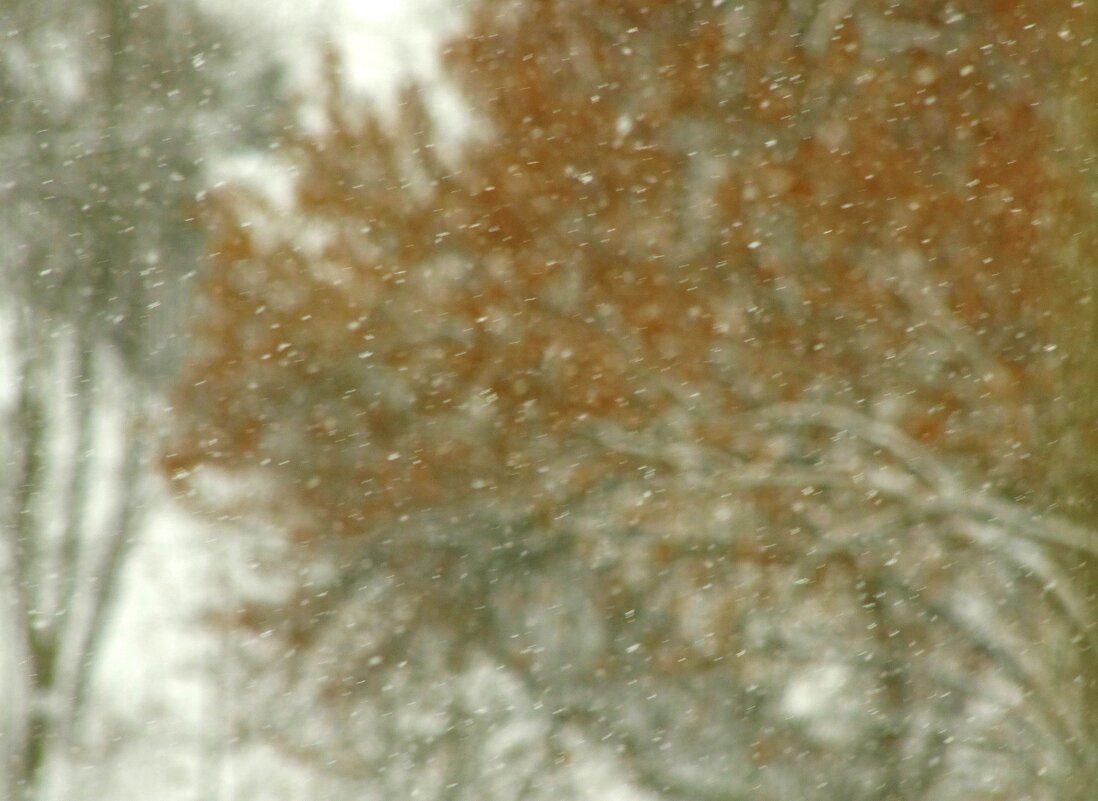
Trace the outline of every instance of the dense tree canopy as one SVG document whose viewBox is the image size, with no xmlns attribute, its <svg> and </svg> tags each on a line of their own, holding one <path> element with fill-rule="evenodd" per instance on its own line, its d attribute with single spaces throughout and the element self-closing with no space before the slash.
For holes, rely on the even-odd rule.
<svg viewBox="0 0 1098 801">
<path fill-rule="evenodd" d="M 337 764 L 381 781 L 396 752 L 427 766 L 430 798 L 556 797 L 575 743 L 600 743 L 633 784 L 667 798 L 1081 798 L 1097 775 L 1093 586 L 1087 586 L 1095 427 L 1087 336 L 1093 329 L 1092 89 L 1086 79 L 1093 22 L 1083 3 L 1006 0 L 999 2 L 703 2 L 533 0 L 477 4 L 445 64 L 472 113 L 471 135 L 456 144 L 420 93 L 410 90 L 394 123 L 356 113 L 333 68 L 322 126 L 279 143 L 294 189 L 290 206 L 244 186 L 226 186 L 209 198 L 213 256 L 196 319 L 196 356 L 177 394 L 178 429 L 163 460 L 181 495 L 213 514 L 272 526 L 291 535 L 280 557 L 300 579 L 292 597 L 242 608 L 235 622 L 278 635 L 287 682 L 345 720 Z M 498 674 L 499 721 L 533 721 L 510 779 L 492 772 L 499 759 L 462 690 L 485 668 Z M 408 718 L 405 699 L 418 686 L 426 719 Z M 285 727 L 282 744 L 308 751 Z"/>
</svg>

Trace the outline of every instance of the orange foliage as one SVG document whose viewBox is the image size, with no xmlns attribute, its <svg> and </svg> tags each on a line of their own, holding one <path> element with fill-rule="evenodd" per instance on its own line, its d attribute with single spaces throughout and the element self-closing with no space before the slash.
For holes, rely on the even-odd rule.
<svg viewBox="0 0 1098 801">
<path fill-rule="evenodd" d="M 1057 107 L 1047 91 L 1058 67 L 1047 30 L 1071 24 L 1067 3 L 1043 10 L 1037 27 L 1029 3 L 1002 3 L 996 11 L 922 6 L 903 17 L 888 4 L 861 3 L 824 38 L 820 26 L 774 4 L 750 20 L 688 4 L 596 4 L 578 15 L 569 3 L 535 2 L 508 16 L 486 7 L 472 25 L 487 32 L 454 45 L 448 62 L 490 127 L 489 142 L 468 147 L 459 169 L 445 164 L 425 145 L 430 119 L 411 95 L 399 134 L 347 120 L 334 86 L 327 135 L 287 142 L 300 175 L 296 229 L 325 239 L 309 254 L 289 240 L 259 247 L 242 221 L 233 190 L 216 198 L 215 252 L 199 340 L 210 355 L 192 368 L 204 383 L 184 390 L 183 406 L 203 409 L 210 432 L 186 439 L 196 444 L 214 437 L 231 447 L 179 449 L 173 468 L 217 461 L 238 465 L 293 459 L 293 475 L 315 474 L 326 489 L 355 475 L 355 493 L 329 512 L 368 521 L 376 512 L 467 499 L 470 481 L 491 487 L 501 502 L 557 504 L 563 496 L 542 486 L 534 468 L 561 451 L 606 460 L 584 443 L 603 420 L 633 430 L 677 420 L 675 437 L 750 456 L 747 438 L 730 429 L 735 413 L 777 400 L 829 400 L 871 409 L 890 402 L 894 422 L 933 447 L 967 458 L 1012 489 L 1031 481 L 1011 454 L 1036 447 L 1023 410 L 1043 399 L 1058 360 L 1047 355 L 1047 311 L 1062 290 L 1057 246 L 1075 223 L 1075 188 L 1057 152 Z M 266 433 L 293 427 L 293 451 Z"/>
<path fill-rule="evenodd" d="M 238 186 L 215 193 L 207 213 L 215 254 L 195 324 L 198 355 L 177 394 L 181 428 L 164 463 L 184 488 L 201 495 L 203 472 L 261 476 L 253 511 L 322 548 L 366 554 L 404 577 L 436 625 L 465 626 L 498 574 L 487 554 L 510 548 L 524 577 L 556 548 L 579 564 L 602 565 L 590 608 L 609 618 L 647 608 L 646 668 L 616 638 L 600 657 L 599 672 L 732 670 L 731 655 L 744 649 L 747 605 L 810 604 L 823 619 L 849 601 L 845 632 L 867 617 L 905 632 L 902 641 L 868 640 L 862 647 L 901 662 L 953 640 L 918 615 L 887 607 L 851 588 L 890 574 L 905 594 L 946 604 L 950 580 L 970 575 L 968 542 L 948 521 L 920 519 L 918 481 L 891 497 L 863 482 L 876 471 L 917 472 L 903 457 L 841 428 L 759 422 L 786 403 L 844 409 L 917 444 L 960 483 L 1014 498 L 1040 493 L 1050 410 L 1066 363 L 1056 346 L 1055 314 L 1070 305 L 1078 276 L 1065 261 L 1065 240 L 1087 235 L 1085 193 L 1071 161 L 1064 107 L 1080 90 L 1069 80 L 1086 9 L 1067 1 L 750 3 L 533 0 L 475 7 L 467 36 L 451 45 L 446 62 L 481 126 L 454 161 L 439 154 L 440 135 L 418 92 L 407 92 L 396 129 L 352 118 L 333 77 L 324 134 L 291 136 L 282 146 L 297 179 L 294 211 L 288 216 Z M 757 763 L 781 760 L 776 733 L 750 746 Z M 719 634 L 704 643 L 686 635 L 688 619 L 708 619 Z M 918 679 L 904 691 L 884 682 L 882 705 L 911 703 Z M 536 658 L 502 649 L 516 670 L 537 672 Z M 896 531 L 869 548 L 867 519 Z M 685 606 L 711 586 L 720 600 L 688 613 Z M 862 532 L 837 548 L 820 542 L 852 527 Z"/>
</svg>

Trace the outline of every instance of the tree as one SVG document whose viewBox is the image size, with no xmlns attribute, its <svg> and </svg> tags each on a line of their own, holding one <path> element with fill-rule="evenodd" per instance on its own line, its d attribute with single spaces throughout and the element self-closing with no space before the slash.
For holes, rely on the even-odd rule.
<svg viewBox="0 0 1098 801">
<path fill-rule="evenodd" d="M 204 150 L 232 124 L 208 75 L 224 60 L 215 32 L 192 5 L 92 0 L 79 3 L 12 2 L 5 10 L 5 47 L 0 57 L 0 150 L 6 178 L 0 189 L 2 267 L 0 271 L 0 356 L 5 366 L 5 390 L 0 406 L 4 453 L 0 468 L 0 580 L 3 640 L 0 796 L 12 799 L 45 797 L 50 764 L 64 759 L 78 743 L 99 652 L 146 496 L 158 398 L 178 359 L 177 330 L 198 250 L 197 230 L 186 222 L 185 202 L 192 202 Z"/>
<path fill-rule="evenodd" d="M 290 136 L 280 146 L 296 181 L 290 210 L 238 185 L 215 193 L 208 207 L 215 263 L 203 286 L 194 360 L 177 393 L 179 428 L 163 461 L 182 498 L 214 515 L 277 527 L 289 535 L 273 564 L 299 578 L 291 597 L 244 607 L 234 622 L 268 634 L 264 664 L 282 648 L 277 687 L 340 719 L 344 749 L 327 762 L 383 781 L 396 752 L 432 769 L 421 792 L 439 798 L 560 796 L 561 764 L 579 743 L 600 743 L 636 786 L 670 799 L 790 798 L 816 792 L 844 798 L 1083 798 L 1096 778 L 1094 562 L 1094 467 L 1060 443 L 1095 436 L 1091 405 L 1064 392 L 1089 386 L 1090 344 L 1067 350 L 1094 323 L 1085 253 L 1091 248 L 1093 133 L 1071 108 L 1094 106 L 1085 66 L 1095 23 L 1082 3 L 700 2 L 477 3 L 446 64 L 473 111 L 475 133 L 453 158 L 429 106 L 410 89 L 394 127 L 357 115 L 332 75 L 323 132 Z M 511 785 L 492 773 L 493 747 L 464 698 L 485 669 L 500 675 L 496 726 L 534 721 Z M 304 757 L 313 736 L 283 725 L 271 736 Z"/>
</svg>

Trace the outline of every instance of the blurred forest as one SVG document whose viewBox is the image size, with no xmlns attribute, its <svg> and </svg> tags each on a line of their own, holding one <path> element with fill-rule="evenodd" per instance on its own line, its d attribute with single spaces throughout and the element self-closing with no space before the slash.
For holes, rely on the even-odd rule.
<svg viewBox="0 0 1098 801">
<path fill-rule="evenodd" d="M 239 729 L 378 798 L 519 799 L 584 797 L 575 764 L 605 759 L 638 797 L 674 799 L 1088 799 L 1098 784 L 1098 574 L 1095 367 L 1094 5 L 1076 2 L 526 0 L 472 3 L 464 32 L 446 46 L 444 74 L 469 111 L 464 139 L 426 91 L 409 87 L 394 118 L 364 110 L 345 90 L 333 55 L 316 125 L 290 127 L 277 144 L 294 189 L 289 205 L 243 184 L 220 187 L 204 207 L 213 253 L 194 315 L 194 338 L 163 463 L 178 495 L 197 510 L 254 529 L 261 585 L 218 619 L 241 637 L 238 676 L 256 695 Z"/>
<path fill-rule="evenodd" d="M 166 389 L 178 371 L 182 339 L 178 336 L 189 285 L 198 272 L 203 237 L 194 220 L 194 197 L 205 177 L 203 161 L 214 151 L 262 130 L 262 114 L 249 102 L 260 82 L 237 64 L 223 41 L 232 33 L 192 3 L 134 3 L 127 0 L 8 0 L 0 12 L 0 302 L 0 517 L 0 594 L 0 798 L 41 800 L 59 792 L 59 768 L 76 754 L 104 751 L 117 737 L 92 692 L 130 553 L 140 533 L 151 489 L 158 484 L 153 465 Z"/>
<path fill-rule="evenodd" d="M 391 108 L 359 93 L 346 46 L 321 44 L 318 84 L 287 98 L 273 62 L 247 61 L 244 31 L 190 3 L 14 0 L 2 21 L 13 45 L 0 56 L 0 189 L 0 418 L 5 446 L 1 462 L 0 797 L 31 801 L 65 797 L 61 776 L 141 734 L 112 730 L 91 692 L 128 559 L 159 487 L 205 524 L 191 539 L 219 570 L 200 625 L 217 640 L 218 727 L 205 732 L 206 772 L 188 798 L 282 800 L 274 777 L 296 771 L 316 799 L 775 801 L 806 798 L 852 801 L 1090 801 L 1098 781 L 1098 225 L 1098 6 L 1073 0 L 467 0 L 434 79 L 407 80 Z M 261 165 L 262 178 L 220 178 L 208 165 L 235 152 Z"/>
</svg>

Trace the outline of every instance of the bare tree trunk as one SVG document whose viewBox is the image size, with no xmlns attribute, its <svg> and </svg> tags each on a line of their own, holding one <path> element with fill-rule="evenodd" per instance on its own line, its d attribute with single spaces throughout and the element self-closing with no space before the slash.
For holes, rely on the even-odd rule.
<svg viewBox="0 0 1098 801">
<path fill-rule="evenodd" d="M 42 760 L 42 692 L 51 682 L 48 644 L 39 631 L 39 587 L 34 577 L 39 554 L 37 503 L 42 491 L 46 426 L 40 386 L 43 343 L 25 313 L 17 317 L 14 343 L 19 361 L 17 398 L 9 433 L 13 456 L 8 484 L 12 499 L 6 521 L 10 587 L 9 607 L 15 638 L 13 644 L 14 668 L 19 674 L 14 684 L 21 689 L 22 702 L 13 712 L 20 717 L 12 721 L 11 772 L 16 797 L 35 782 Z"/>
<path fill-rule="evenodd" d="M 11 638 L 12 698 L 8 698 L 8 798 L 37 798 L 46 765 L 73 744 L 82 712 L 87 708 L 90 684 L 103 636 L 112 613 L 126 555 L 133 541 L 141 504 L 146 449 L 140 428 L 139 401 L 129 402 L 119 433 L 125 442 L 120 465 L 111 466 L 95 448 L 95 428 L 105 420 L 90 368 L 94 354 L 76 366 L 78 402 L 66 404 L 60 396 L 50 397 L 47 380 L 55 359 L 64 358 L 60 348 L 46 348 L 34 322 L 22 316 L 16 344 L 21 350 L 18 403 L 11 417 L 6 440 L 12 444 L 13 458 L 5 477 L 11 500 L 5 515 L 4 559 L 7 621 L 15 636 Z M 87 501 L 94 471 L 112 473 L 116 493 L 105 526 L 92 526 Z M 67 424 L 73 431 L 67 448 L 52 455 L 58 433 Z M 63 503 L 52 517 L 44 513 L 53 487 L 57 487 Z"/>
</svg>

